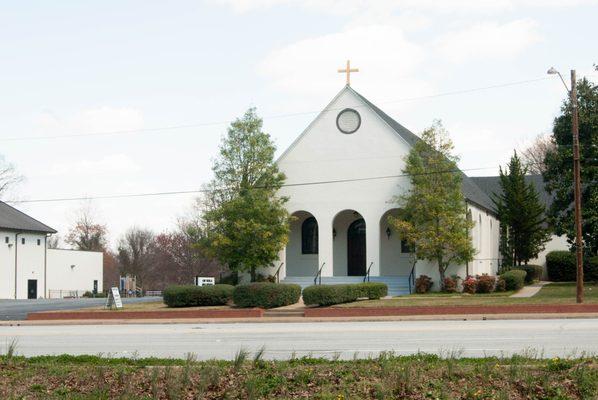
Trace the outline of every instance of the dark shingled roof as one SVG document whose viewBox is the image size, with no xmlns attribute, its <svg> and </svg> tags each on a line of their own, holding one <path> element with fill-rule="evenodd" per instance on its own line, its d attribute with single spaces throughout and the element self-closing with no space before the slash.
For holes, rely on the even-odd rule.
<svg viewBox="0 0 598 400">
<path fill-rule="evenodd" d="M 1 201 L 0 202 L 0 229 L 29 232 L 51 233 L 55 233 L 57 231 L 31 217 Z"/>
<path fill-rule="evenodd" d="M 500 176 L 488 176 L 486 177 L 473 177 L 471 178 L 475 183 L 479 187 L 490 196 L 495 195 L 500 195 L 502 191 L 500 184 Z M 532 183 L 539 196 L 539 200 L 545 205 L 548 210 L 552 202 L 553 198 L 546 190 L 544 184 L 542 176 L 539 173 L 534 175 L 529 175 L 525 176 L 525 183 Z"/>
<path fill-rule="evenodd" d="M 477 205 L 489 211 L 494 212 L 494 205 L 487 192 L 480 189 L 473 180 L 461 171 L 463 177 L 462 182 L 462 190 L 463 194 L 468 201 Z M 350 89 L 400 136 L 411 146 L 413 146 L 421 139 L 416 135 L 400 124 L 352 88 Z"/>
</svg>

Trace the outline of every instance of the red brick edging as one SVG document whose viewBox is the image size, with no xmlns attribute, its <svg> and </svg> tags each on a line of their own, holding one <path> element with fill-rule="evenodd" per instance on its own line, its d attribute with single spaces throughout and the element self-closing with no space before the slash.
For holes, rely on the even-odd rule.
<svg viewBox="0 0 598 400">
<path fill-rule="evenodd" d="M 515 305 L 477 306 L 419 306 L 385 307 L 371 308 L 363 307 L 343 308 L 339 307 L 309 308 L 305 308 L 305 317 L 357 317 L 380 316 L 404 316 L 427 315 L 448 315 L 487 314 L 534 314 L 538 313 L 542 314 L 546 313 L 598 313 L 598 304 L 517 304 Z"/>
<path fill-rule="evenodd" d="M 84 311 L 44 312 L 28 313 L 26 320 L 109 320 L 132 319 L 171 319 L 194 318 L 259 318 L 263 316 L 264 310 L 257 308 L 251 308 L 249 309 L 222 309 L 200 310 L 162 311 L 106 311 L 86 312 Z"/>
</svg>

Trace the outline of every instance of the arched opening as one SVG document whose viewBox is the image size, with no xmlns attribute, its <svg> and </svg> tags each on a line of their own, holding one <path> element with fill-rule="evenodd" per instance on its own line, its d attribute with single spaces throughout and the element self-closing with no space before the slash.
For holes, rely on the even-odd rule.
<svg viewBox="0 0 598 400">
<path fill-rule="evenodd" d="M 333 276 L 364 276 L 366 273 L 366 224 L 361 214 L 354 210 L 345 210 L 338 213 L 333 220 Z"/>
<path fill-rule="evenodd" d="M 380 219 L 380 275 L 385 276 L 401 276 L 408 275 L 411 271 L 412 263 L 410 259 L 412 250 L 408 244 L 395 229 L 389 221 L 390 217 L 398 217 L 401 209 L 395 208 L 385 212 Z"/>
<path fill-rule="evenodd" d="M 319 248 L 318 247 L 318 223 L 315 217 L 310 213 L 306 211 L 298 211 L 291 214 L 289 240 L 286 249 L 286 258 L 285 263 L 287 276 L 314 276 L 317 270 Z"/>
</svg>

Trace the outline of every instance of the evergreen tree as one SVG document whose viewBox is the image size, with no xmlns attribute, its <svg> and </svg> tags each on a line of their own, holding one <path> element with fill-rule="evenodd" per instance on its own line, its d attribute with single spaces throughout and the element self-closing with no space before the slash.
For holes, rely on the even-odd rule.
<svg viewBox="0 0 598 400">
<path fill-rule="evenodd" d="M 539 196 L 532 183 L 525 183 L 526 169 L 515 152 L 505 170 L 500 167 L 500 183 L 502 193 L 492 197 L 497 210 L 501 234 L 500 249 L 503 260 L 503 265 L 508 266 L 526 264 L 529 260 L 537 257 L 538 253 L 544 249 L 544 245 L 548 240 L 550 235 L 546 227 L 545 206 L 539 201 Z"/>
<path fill-rule="evenodd" d="M 289 227 L 289 216 L 283 204 L 288 200 L 276 194 L 283 184 L 285 178 L 274 162 L 275 147 L 269 135 L 262 131 L 262 121 L 253 108 L 247 111 L 243 117 L 234 121 L 230 126 L 220 146 L 220 154 L 213 167 L 214 179 L 207 187 L 208 191 L 202 203 L 203 209 L 200 226 L 199 245 L 208 254 L 227 266 L 232 272 L 250 271 L 252 281 L 256 281 L 257 271 L 260 267 L 270 266 L 277 258 L 278 253 L 287 244 Z"/>
<path fill-rule="evenodd" d="M 584 249 L 587 255 L 598 255 L 598 87 L 584 78 L 578 82 L 577 89 L 579 121 L 580 165 L 582 188 L 582 238 L 584 245 Z M 555 149 L 548 152 L 544 162 L 546 169 L 543 174 L 548 192 L 552 194 L 554 198 L 548 214 L 550 222 L 558 235 L 566 234 L 571 245 L 575 242 L 573 175 L 573 153 L 571 127 L 572 121 L 571 106 L 568 98 L 563 104 L 560 115 L 554 121 L 552 139 L 556 145 Z"/>
<path fill-rule="evenodd" d="M 466 215 L 465 200 L 461 189 L 462 175 L 457 166 L 458 158 L 452 154 L 453 146 L 448 134 L 438 120 L 433 126 L 422 133 L 422 140 L 416 143 L 406 158 L 406 164 L 403 172 L 410 175 L 411 187 L 408 193 L 397 198 L 401 213 L 398 218 L 389 218 L 390 222 L 413 248 L 417 258 L 436 262 L 439 270 L 441 288 L 444 290 L 445 274 L 451 264 L 461 264 L 472 260 L 475 252 L 469 233 L 474 224 Z"/>
</svg>

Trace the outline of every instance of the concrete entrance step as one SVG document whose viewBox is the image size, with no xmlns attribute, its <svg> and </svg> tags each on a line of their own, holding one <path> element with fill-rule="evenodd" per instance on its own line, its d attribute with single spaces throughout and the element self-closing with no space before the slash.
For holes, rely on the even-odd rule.
<svg viewBox="0 0 598 400">
<path fill-rule="evenodd" d="M 391 296 L 397 296 L 409 294 L 409 283 L 408 276 L 370 276 L 370 282 L 380 282 L 385 283 L 388 287 L 388 294 Z M 332 277 L 322 277 L 321 284 L 340 284 L 363 283 L 363 277 L 359 276 L 334 276 Z M 314 276 L 287 276 L 281 281 L 284 283 L 292 283 L 300 285 L 303 289 L 314 284 Z"/>
</svg>

